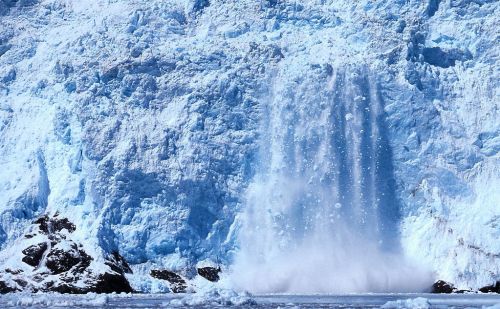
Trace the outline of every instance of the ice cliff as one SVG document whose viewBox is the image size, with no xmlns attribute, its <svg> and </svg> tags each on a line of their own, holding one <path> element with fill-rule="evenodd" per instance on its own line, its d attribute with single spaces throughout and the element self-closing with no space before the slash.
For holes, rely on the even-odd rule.
<svg viewBox="0 0 500 309">
<path fill-rule="evenodd" d="M 247 209 L 259 209 L 262 222 L 293 216 L 272 203 L 286 202 L 286 195 L 272 201 L 263 197 L 258 208 L 251 196 L 283 193 L 298 180 L 319 189 L 295 190 L 293 194 L 303 195 L 304 213 L 294 217 L 314 218 L 314 211 L 333 206 L 347 223 L 390 237 L 380 246 L 402 251 L 407 258 L 432 271 L 435 279 L 447 280 L 462 288 L 477 288 L 500 279 L 500 177 L 499 56 L 500 2 L 492 0 L 407 0 L 225 1 L 219 0 L 113 1 L 1 0 L 0 9 L 0 270 L 5 281 L 19 289 L 41 288 L 35 277 L 52 272 L 53 280 L 62 280 L 47 267 L 49 251 L 34 266 L 22 262 L 24 249 L 39 243 L 59 247 L 81 263 L 90 255 L 89 273 L 114 272 L 126 276 L 134 290 L 151 292 L 168 291 L 166 282 L 150 277 L 151 269 L 170 269 L 197 283 L 197 274 L 191 270 L 200 265 L 220 265 L 228 271 L 240 250 Z M 76 229 L 46 232 L 33 221 L 47 218 L 66 218 Z M 113 258 L 117 253 L 127 261 L 132 271 L 115 270 L 120 262 Z M 364 224 L 367 215 L 372 218 L 370 227 Z M 317 202 L 318 198 L 329 200 L 332 205 Z"/>
</svg>

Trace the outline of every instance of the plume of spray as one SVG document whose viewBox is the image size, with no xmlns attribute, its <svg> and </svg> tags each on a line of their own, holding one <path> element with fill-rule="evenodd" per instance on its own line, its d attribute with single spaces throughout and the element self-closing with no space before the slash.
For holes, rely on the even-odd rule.
<svg viewBox="0 0 500 309">
<path fill-rule="evenodd" d="M 392 165 L 392 154 L 388 140 L 382 101 L 374 75 L 361 68 L 346 68 L 332 73 L 325 82 L 328 86 L 323 89 L 299 89 L 282 85 L 276 88 L 268 108 L 263 131 L 263 141 L 259 171 L 248 188 L 240 232 L 241 247 L 235 259 L 231 279 L 235 287 L 255 293 L 343 293 L 366 292 L 421 292 L 430 286 L 431 276 L 423 267 L 408 261 L 400 251 L 398 226 L 400 217 Z M 305 101 L 296 99 L 296 91 L 303 91 L 311 97 Z"/>
</svg>

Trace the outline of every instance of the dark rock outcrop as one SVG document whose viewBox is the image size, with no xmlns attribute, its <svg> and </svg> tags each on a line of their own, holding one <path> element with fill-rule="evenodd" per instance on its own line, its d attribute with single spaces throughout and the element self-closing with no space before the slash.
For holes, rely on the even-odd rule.
<svg viewBox="0 0 500 309">
<path fill-rule="evenodd" d="M 95 285 L 90 290 L 91 292 L 100 293 L 114 293 L 112 292 L 120 293 L 124 292 L 125 293 L 132 293 L 133 290 L 127 280 L 122 274 L 104 273 L 99 276 Z"/>
<path fill-rule="evenodd" d="M 49 216 L 48 218 L 47 214 L 36 219 L 33 223 L 38 225 L 40 232 L 44 234 L 48 234 L 49 232 Z"/>
<path fill-rule="evenodd" d="M 208 280 L 214 282 L 216 282 L 220 280 L 219 274 L 221 270 L 219 266 L 218 268 L 212 267 L 203 267 L 197 269 L 198 274 Z"/>
<path fill-rule="evenodd" d="M 0 272 L 0 293 L 5 293 L 25 291 L 30 292 L 52 292 L 78 294 L 93 292 L 98 293 L 127 293 L 134 292 L 124 274 L 133 272 L 123 257 L 117 252 L 112 252 L 106 257 L 103 267 L 89 267 L 95 259 L 85 251 L 83 244 L 75 242 L 70 236 L 76 229 L 75 225 L 66 218 L 59 218 L 57 214 L 52 217 L 44 215 L 33 222 L 37 228 L 30 231 L 30 237 L 22 237 L 21 240 L 27 242 L 27 246 L 22 252 L 24 256 L 21 261 L 35 268 L 29 271 L 5 269 Z M 34 245 L 31 240 L 34 237 L 42 238 L 43 242 Z M 182 286 L 178 284 L 177 290 L 182 290 Z M 100 272 L 95 269 L 105 269 Z M 7 273 L 8 280 L 4 280 Z"/>
<path fill-rule="evenodd" d="M 479 289 L 480 292 L 485 293 L 499 293 L 500 295 L 500 281 L 496 281 L 496 283 L 491 285 L 485 286 Z"/>
<path fill-rule="evenodd" d="M 151 270 L 150 275 L 155 278 L 168 281 L 170 283 L 170 287 L 173 293 L 185 293 L 187 288 L 187 285 L 185 280 L 179 275 L 171 271 L 165 270 Z"/>
<path fill-rule="evenodd" d="M 35 245 L 30 246 L 21 252 L 25 255 L 22 259 L 23 262 L 29 265 L 34 267 L 38 266 L 43 256 L 43 255 L 47 249 L 47 243 L 43 242 Z"/>
<path fill-rule="evenodd" d="M 56 232 L 62 231 L 64 229 L 71 233 L 75 231 L 77 227 L 66 218 L 61 218 L 63 219 L 52 219 L 51 221 L 51 225 L 52 229 Z"/>
<path fill-rule="evenodd" d="M 454 292 L 455 288 L 452 284 L 442 280 L 438 280 L 433 284 L 431 289 L 431 293 L 438 294 L 449 294 Z"/>
<path fill-rule="evenodd" d="M 75 282 L 70 279 L 72 278 L 62 278 L 63 282 L 56 282 L 52 281 L 45 283 L 41 291 L 46 292 L 56 292 L 66 294 L 75 294 L 98 293 L 130 293 L 134 292 L 127 279 L 121 274 L 107 272 L 96 276 L 88 273 L 84 274 L 87 280 L 88 285 L 82 287 L 74 284 Z"/>
<path fill-rule="evenodd" d="M 34 224 L 38 224 L 40 232 L 43 234 L 51 234 L 57 232 L 61 232 L 65 228 L 70 234 L 76 230 L 76 226 L 72 223 L 66 218 L 59 219 L 57 215 L 52 218 L 50 218 L 46 215 L 40 217 L 33 222 Z"/>
<path fill-rule="evenodd" d="M 45 286 L 43 290 L 43 291 L 47 291 L 60 293 L 65 294 L 84 294 L 90 292 L 90 291 L 77 287 L 73 285 L 66 284 L 64 283 L 56 285 L 55 286 L 53 282 L 51 282 Z"/>
<path fill-rule="evenodd" d="M 9 268 L 8 268 L 4 270 L 6 271 L 5 272 L 15 275 L 19 274 L 23 272 L 21 269 L 17 269 L 13 270 Z"/>
<path fill-rule="evenodd" d="M 51 250 L 47 256 L 46 260 L 46 264 L 47 268 L 51 270 L 53 274 L 59 274 L 68 271 L 80 263 L 78 271 L 76 272 L 81 273 L 89 266 L 92 259 L 85 251 L 79 249 L 74 243 L 69 250 L 65 250 L 57 248 Z"/>
<path fill-rule="evenodd" d="M 17 289 L 12 287 L 8 285 L 3 281 L 0 281 L 0 294 L 4 294 L 13 292 L 17 292 L 18 291 Z"/>
<path fill-rule="evenodd" d="M 431 289 L 431 293 L 438 294 L 449 294 L 454 293 L 456 294 L 473 293 L 474 291 L 470 289 L 458 289 L 451 283 L 441 280 L 437 280 L 433 285 Z"/>
<path fill-rule="evenodd" d="M 128 273 L 130 274 L 133 273 L 132 270 L 126 261 L 117 251 L 113 251 L 105 263 L 107 265 L 114 271 L 121 274 Z"/>
</svg>

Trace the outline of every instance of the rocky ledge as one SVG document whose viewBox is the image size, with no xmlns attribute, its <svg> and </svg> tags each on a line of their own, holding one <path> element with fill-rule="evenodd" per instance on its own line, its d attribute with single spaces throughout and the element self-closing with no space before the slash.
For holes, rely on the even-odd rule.
<svg viewBox="0 0 500 309">
<path fill-rule="evenodd" d="M 438 294 L 449 294 L 454 293 L 458 294 L 467 293 L 475 293 L 479 292 L 484 293 L 500 293 L 500 281 L 496 281 L 494 284 L 485 286 L 475 291 L 471 289 L 459 289 L 455 287 L 452 283 L 447 282 L 443 280 L 437 280 L 431 288 L 431 293 Z"/>
<path fill-rule="evenodd" d="M 167 281 L 169 284 L 170 290 L 174 293 L 186 293 L 188 290 L 188 283 L 189 279 L 187 279 L 182 275 L 170 270 L 162 269 L 155 269 L 150 271 L 150 276 L 154 278 Z M 216 282 L 220 280 L 219 274 L 221 271 L 220 267 L 201 267 L 197 269 L 198 275 L 211 282 Z M 191 274 L 191 276 L 186 276 L 192 279 L 192 272 L 188 269 L 181 273 L 187 274 Z"/>
<path fill-rule="evenodd" d="M 220 267 L 214 268 L 216 267 L 202 267 L 197 269 L 198 274 L 208 280 L 214 282 L 216 282 L 220 280 L 219 273 L 221 272 L 221 268 Z"/>
<path fill-rule="evenodd" d="M 90 254 L 83 244 L 75 240 L 73 235 L 76 230 L 76 226 L 66 218 L 60 218 L 58 213 L 51 217 L 45 215 L 34 221 L 29 232 L 19 239 L 15 248 L 23 248 L 20 253 L 11 251 L 11 256 L 2 261 L 3 267 L 0 267 L 0 293 L 4 293 L 24 291 L 35 292 L 49 292 L 72 293 L 78 294 L 92 292 L 99 293 L 126 292 L 134 292 L 124 274 L 133 272 L 118 252 L 103 253 L 104 257 Z"/>
<path fill-rule="evenodd" d="M 174 293 L 185 293 L 187 288 L 187 284 L 186 280 L 179 275 L 172 271 L 166 270 L 151 270 L 150 275 L 156 279 L 165 280 L 169 282 L 170 290 Z"/>
</svg>

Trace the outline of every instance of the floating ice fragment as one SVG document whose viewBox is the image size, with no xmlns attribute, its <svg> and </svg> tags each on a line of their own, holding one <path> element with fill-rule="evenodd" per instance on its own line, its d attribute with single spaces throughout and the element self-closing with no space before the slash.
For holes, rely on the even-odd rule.
<svg viewBox="0 0 500 309">
<path fill-rule="evenodd" d="M 412 299 L 398 300 L 394 301 L 390 301 L 380 307 L 385 309 L 389 308 L 403 308 L 410 309 L 408 308 L 417 309 L 425 309 L 430 308 L 430 304 L 426 298 L 418 297 L 419 298 Z"/>
</svg>

